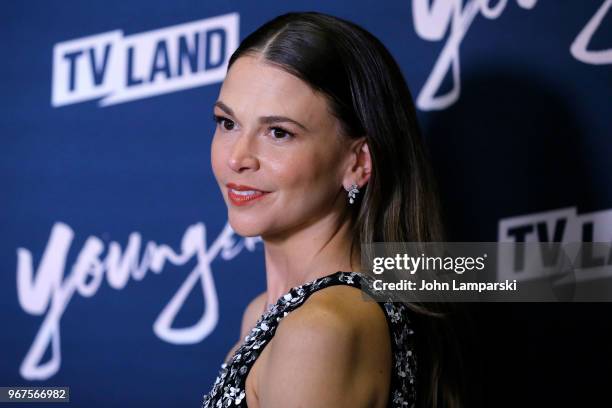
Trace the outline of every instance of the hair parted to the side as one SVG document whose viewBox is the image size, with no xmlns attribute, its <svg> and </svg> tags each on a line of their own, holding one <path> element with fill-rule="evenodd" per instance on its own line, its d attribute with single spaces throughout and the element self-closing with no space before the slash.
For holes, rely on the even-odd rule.
<svg viewBox="0 0 612 408">
<path fill-rule="evenodd" d="M 301 79 L 327 98 L 331 112 L 341 123 L 342 137 L 356 138 L 365 137 L 371 155 L 372 169 L 368 183 L 361 188 L 354 205 L 347 206 L 346 217 L 350 217 L 354 234 L 352 249 L 362 243 L 385 242 L 439 242 L 444 240 L 437 189 L 424 143 L 422 139 L 411 94 L 399 66 L 388 50 L 375 36 L 352 22 L 318 12 L 300 12 L 281 15 L 266 23 L 244 39 L 229 61 L 228 70 L 239 57 L 250 55 L 262 57 L 265 62 L 279 67 Z M 443 306 L 431 304 L 408 304 L 421 318 L 415 324 L 420 327 L 418 383 L 419 406 L 436 407 L 459 407 L 462 380 L 454 337 Z M 457 358 L 457 365 L 447 363 Z"/>
</svg>

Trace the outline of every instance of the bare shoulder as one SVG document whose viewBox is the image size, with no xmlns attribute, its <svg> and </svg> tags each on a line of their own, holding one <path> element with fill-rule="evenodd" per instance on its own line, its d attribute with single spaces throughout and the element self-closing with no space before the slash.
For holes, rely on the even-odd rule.
<svg viewBox="0 0 612 408">
<path fill-rule="evenodd" d="M 361 290 L 347 286 L 332 286 L 312 294 L 303 305 L 289 314 L 280 322 L 275 335 L 268 346 L 269 350 L 259 376 L 258 393 L 261 404 L 267 407 L 286 406 L 326 406 L 385 407 L 389 387 L 391 366 L 391 354 L 389 334 L 384 313 L 376 303 L 363 300 Z"/>
<path fill-rule="evenodd" d="M 389 332 L 385 316 L 380 306 L 370 298 L 366 299 L 360 289 L 345 285 L 335 285 L 313 293 L 302 306 L 287 316 L 279 326 L 279 331 L 284 322 L 293 329 L 298 329 L 303 324 L 307 330 L 309 325 L 328 324 L 333 324 L 339 329 L 349 330 L 357 335 L 366 335 L 365 341 L 374 337 L 371 333 L 382 334 Z"/>
</svg>

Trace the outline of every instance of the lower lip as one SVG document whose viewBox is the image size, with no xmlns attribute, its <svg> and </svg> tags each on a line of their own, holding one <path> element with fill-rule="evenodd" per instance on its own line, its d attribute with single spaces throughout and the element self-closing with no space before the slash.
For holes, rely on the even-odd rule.
<svg viewBox="0 0 612 408">
<path fill-rule="evenodd" d="M 269 193 L 258 192 L 254 194 L 250 195 L 240 195 L 235 193 L 231 190 L 228 190 L 228 196 L 231 203 L 237 206 L 243 206 L 248 205 L 259 200 Z"/>
</svg>

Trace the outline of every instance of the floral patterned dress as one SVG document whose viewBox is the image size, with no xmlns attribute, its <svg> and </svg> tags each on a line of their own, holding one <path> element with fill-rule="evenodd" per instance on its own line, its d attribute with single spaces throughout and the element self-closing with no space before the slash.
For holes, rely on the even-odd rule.
<svg viewBox="0 0 612 408">
<path fill-rule="evenodd" d="M 348 285 L 359 288 L 369 293 L 373 277 L 362 273 L 340 271 L 333 274 L 323 277 L 293 288 L 284 295 L 261 316 L 242 344 L 227 363 L 223 363 L 211 391 L 203 397 L 202 408 L 247 407 L 245 385 L 247 375 L 259 355 L 273 336 L 280 321 L 292 311 L 300 307 L 311 294 L 326 287 L 337 285 Z M 417 364 L 414 334 L 408 308 L 404 303 L 396 303 L 390 302 L 378 302 L 386 317 L 390 331 L 390 336 L 392 343 L 392 371 L 388 407 L 399 408 L 412 408 L 416 402 L 416 372 Z"/>
</svg>

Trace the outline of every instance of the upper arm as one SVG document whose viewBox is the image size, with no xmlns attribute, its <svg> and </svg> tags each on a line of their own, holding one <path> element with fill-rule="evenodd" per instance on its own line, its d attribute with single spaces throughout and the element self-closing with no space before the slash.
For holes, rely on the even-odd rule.
<svg viewBox="0 0 612 408">
<path fill-rule="evenodd" d="M 369 407 L 374 405 L 376 389 L 373 381 L 365 371 L 361 355 L 365 351 L 362 346 L 360 328 L 342 312 L 326 306 L 316 305 L 305 305 L 285 318 L 278 327 L 267 359 L 259 376 L 258 396 L 261 406 L 268 408 L 327 407 Z"/>
</svg>

